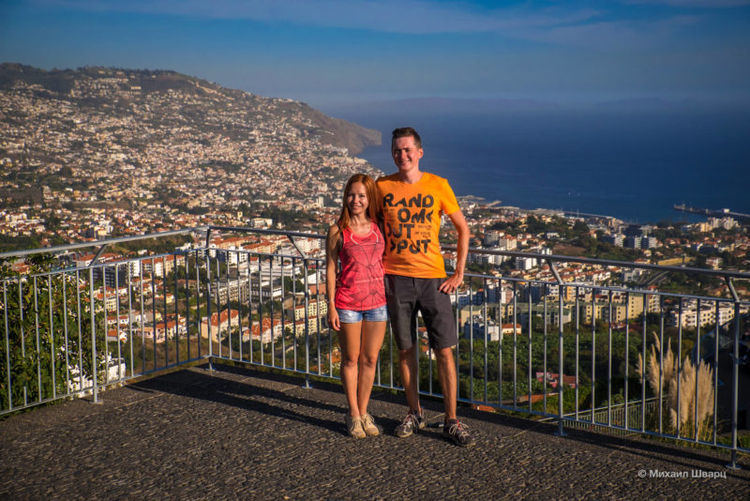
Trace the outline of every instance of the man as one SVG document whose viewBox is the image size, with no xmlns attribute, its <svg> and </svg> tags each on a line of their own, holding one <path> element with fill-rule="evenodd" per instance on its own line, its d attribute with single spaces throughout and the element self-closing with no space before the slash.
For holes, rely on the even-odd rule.
<svg viewBox="0 0 750 501">
<path fill-rule="evenodd" d="M 384 261 L 386 294 L 392 330 L 399 349 L 399 368 L 410 411 L 395 431 L 397 436 L 403 438 L 424 427 L 425 423 L 418 396 L 417 335 L 417 312 L 420 311 L 426 326 L 430 345 L 436 354 L 439 379 L 444 396 L 445 418 L 443 434 L 460 446 L 474 446 L 474 441 L 465 424 L 458 421 L 456 414 L 457 380 L 453 349 L 457 342 L 457 333 L 449 295 L 462 283 L 468 249 L 469 229 L 451 188 L 445 179 L 429 173 L 420 171 L 419 162 L 424 154 L 419 134 L 411 127 L 395 129 L 392 136 L 392 154 L 398 173 L 378 179 L 377 183 L 381 197 L 386 245 Z M 442 213 L 446 214 L 454 225 L 458 238 L 456 266 L 454 274 L 447 278 L 438 238 Z"/>
</svg>

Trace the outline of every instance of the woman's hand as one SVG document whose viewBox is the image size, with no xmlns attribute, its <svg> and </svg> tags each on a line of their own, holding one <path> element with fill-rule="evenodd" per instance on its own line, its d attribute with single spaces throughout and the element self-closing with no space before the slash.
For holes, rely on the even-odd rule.
<svg viewBox="0 0 750 501">
<path fill-rule="evenodd" d="M 330 306 L 329 305 L 328 314 L 327 313 L 328 318 L 329 326 L 333 328 L 336 332 L 340 330 L 340 322 L 338 313 L 336 309 Z"/>
</svg>

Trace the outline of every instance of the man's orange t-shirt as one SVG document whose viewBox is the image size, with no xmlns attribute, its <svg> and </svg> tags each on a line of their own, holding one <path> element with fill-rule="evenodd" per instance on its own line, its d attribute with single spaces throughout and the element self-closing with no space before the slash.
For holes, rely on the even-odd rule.
<svg viewBox="0 0 750 501">
<path fill-rule="evenodd" d="M 452 214 L 460 209 L 453 191 L 445 178 L 424 172 L 420 180 L 412 185 L 400 180 L 398 173 L 377 179 L 377 184 L 380 194 L 384 219 L 384 235 L 386 242 L 384 262 L 385 273 L 418 278 L 442 278 L 446 276 L 445 267 L 439 244 L 440 217 L 444 214 Z"/>
</svg>

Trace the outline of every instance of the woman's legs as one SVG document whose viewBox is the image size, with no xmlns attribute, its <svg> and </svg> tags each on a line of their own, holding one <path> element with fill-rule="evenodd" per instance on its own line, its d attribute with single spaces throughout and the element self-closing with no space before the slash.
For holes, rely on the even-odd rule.
<svg viewBox="0 0 750 501">
<path fill-rule="evenodd" d="M 358 360 L 360 356 L 361 337 L 362 329 L 362 322 L 355 323 L 341 323 L 341 329 L 339 335 L 339 341 L 341 348 L 341 372 L 342 384 L 349 408 L 349 416 L 356 417 L 362 416 L 358 405 L 357 391 L 358 381 Z"/>
<path fill-rule="evenodd" d="M 366 415 L 375 375 L 375 371 L 379 352 L 383 342 L 386 328 L 386 321 L 373 322 L 364 320 L 362 324 L 362 335 L 361 346 L 359 356 L 359 371 L 357 389 L 357 402 L 360 415 Z"/>
</svg>

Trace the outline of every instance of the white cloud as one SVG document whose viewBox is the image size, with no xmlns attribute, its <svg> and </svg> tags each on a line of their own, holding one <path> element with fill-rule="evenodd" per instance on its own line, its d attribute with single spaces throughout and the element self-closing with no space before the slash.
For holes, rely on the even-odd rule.
<svg viewBox="0 0 750 501">
<path fill-rule="evenodd" d="M 351 29 L 405 34 L 464 33 L 493 32 L 510 39 L 522 40 L 567 47 L 587 47 L 595 49 L 628 48 L 646 48 L 666 43 L 680 31 L 701 21 L 698 16 L 676 16 L 651 19 L 618 17 L 615 12 L 606 12 L 607 1 L 594 4 L 602 10 L 572 7 L 559 7 L 538 8 L 528 4 L 507 8 L 486 9 L 463 2 L 431 2 L 424 0 L 162 0 L 100 0 L 30 0 L 37 5 L 61 7 L 78 10 L 110 12 L 133 12 L 216 19 L 242 19 L 273 23 L 290 23 L 304 26 Z M 627 3 L 656 3 L 689 6 L 707 5 L 750 5 L 750 0 L 621 0 Z"/>
<path fill-rule="evenodd" d="M 689 29 L 700 22 L 700 18 L 693 16 L 675 16 L 670 18 L 655 20 L 596 22 L 581 25 L 553 27 L 543 30 L 537 30 L 528 35 L 538 41 L 544 41 L 557 45 L 572 47 L 584 47 L 596 50 L 625 49 L 647 49 L 663 45 L 675 37 L 675 33 L 680 30 Z"/>
<path fill-rule="evenodd" d="M 684 8 L 724 8 L 733 7 L 750 6 L 750 0 L 626 0 L 626 3 L 630 4 L 651 5 L 665 5 Z"/>
<path fill-rule="evenodd" d="M 590 9 L 482 9 L 458 2 L 434 3 L 423 0 L 244 0 L 188 0 L 184 1 L 172 0 L 151 1 L 147 0 L 104 0 L 96 2 L 87 0 L 31 0 L 38 5 L 63 7 L 79 10 L 152 13 L 223 19 L 247 19 L 265 22 L 288 22 L 302 25 L 333 28 L 361 29 L 386 32 L 416 34 L 498 31 L 545 27 L 586 21 L 597 13 Z"/>
</svg>

